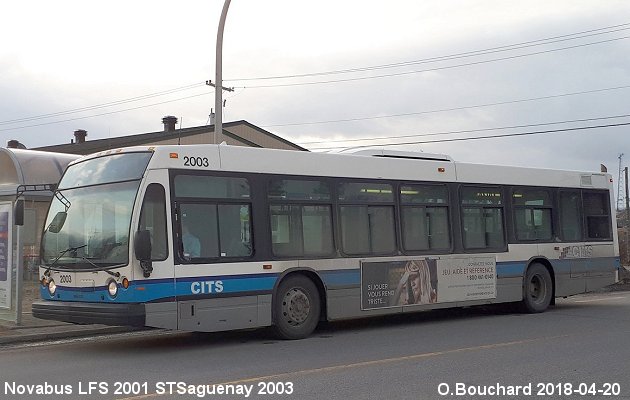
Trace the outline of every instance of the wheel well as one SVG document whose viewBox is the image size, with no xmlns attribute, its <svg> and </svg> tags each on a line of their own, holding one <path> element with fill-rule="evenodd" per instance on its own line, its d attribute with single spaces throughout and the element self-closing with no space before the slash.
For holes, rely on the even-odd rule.
<svg viewBox="0 0 630 400">
<path fill-rule="evenodd" d="M 320 320 L 323 321 L 327 320 L 327 303 L 326 292 L 325 287 L 321 279 L 317 273 L 311 270 L 293 270 L 281 276 L 278 280 L 275 285 L 274 292 L 274 302 L 276 297 L 276 289 L 282 280 L 286 279 L 290 276 L 301 275 L 305 276 L 313 282 L 317 288 L 319 294 L 321 306 L 321 311 Z"/>
<path fill-rule="evenodd" d="M 551 305 L 555 304 L 556 282 L 554 270 L 549 260 L 545 258 L 535 258 L 529 261 L 528 268 L 534 263 L 538 263 L 544 266 L 548 271 L 552 280 L 552 292 Z"/>
</svg>

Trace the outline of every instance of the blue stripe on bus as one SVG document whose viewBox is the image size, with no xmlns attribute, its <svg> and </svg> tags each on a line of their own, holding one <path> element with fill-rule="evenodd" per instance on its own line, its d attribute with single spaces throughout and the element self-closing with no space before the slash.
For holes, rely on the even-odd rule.
<svg viewBox="0 0 630 400">
<path fill-rule="evenodd" d="M 341 286 L 355 286 L 360 284 L 360 269 L 354 269 L 352 270 L 336 270 L 320 271 L 319 274 L 323 281 L 326 287 L 330 289 Z"/>
<path fill-rule="evenodd" d="M 132 302 L 148 302 L 171 297 L 219 294 L 229 294 L 247 292 L 262 292 L 267 291 L 271 292 L 278 278 L 279 274 L 257 274 L 259 275 L 227 276 L 216 276 L 170 279 L 145 280 L 131 281 L 128 289 L 119 288 L 116 298 L 112 299 L 109 295 L 106 287 L 83 288 L 58 286 L 54 298 L 49 294 L 47 288 L 39 287 L 42 299 L 68 301 L 127 303 Z M 217 281 L 221 282 L 218 286 Z"/>
<path fill-rule="evenodd" d="M 49 295 L 47 288 L 40 286 L 41 299 L 68 301 L 99 302 L 124 303 L 138 303 L 155 301 L 161 299 L 187 296 L 221 294 L 245 294 L 249 292 L 271 292 L 276 284 L 279 274 L 253 274 L 251 275 L 239 275 L 173 278 L 150 280 L 152 279 L 132 281 L 128 289 L 119 288 L 116 298 L 112 299 L 109 295 L 106 287 L 82 288 L 57 286 L 57 292 L 54 297 Z M 568 274 L 572 272 L 586 272 L 609 271 L 611 267 L 616 269 L 619 265 L 619 257 L 607 257 L 595 259 L 578 259 L 550 260 L 556 274 Z M 330 289 L 360 285 L 360 268 L 348 270 L 324 270 L 318 272 L 326 287 Z M 527 263 L 526 261 L 513 261 L 511 262 L 497 262 L 496 267 L 498 279 L 523 276 Z M 221 281 L 222 290 L 218 292 L 217 281 Z"/>
<path fill-rule="evenodd" d="M 522 277 L 524 273 L 526 266 L 526 262 L 498 262 L 496 265 L 497 278 L 502 279 L 500 278 Z"/>
<path fill-rule="evenodd" d="M 273 288 L 278 278 L 278 274 L 270 274 L 254 276 L 250 275 L 240 276 L 222 276 L 186 278 L 180 278 L 176 280 L 175 296 L 185 296 L 205 294 L 249 292 L 258 291 L 271 291 Z"/>
</svg>

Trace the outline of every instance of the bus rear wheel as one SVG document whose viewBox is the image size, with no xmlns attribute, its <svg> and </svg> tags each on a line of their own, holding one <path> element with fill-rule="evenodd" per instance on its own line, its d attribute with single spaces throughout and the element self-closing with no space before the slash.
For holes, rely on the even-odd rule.
<svg viewBox="0 0 630 400">
<path fill-rule="evenodd" d="M 528 269 L 524 278 L 523 291 L 523 299 L 521 303 L 521 308 L 524 312 L 531 313 L 537 313 L 544 312 L 548 307 L 551 302 L 553 294 L 552 280 L 549 272 L 546 267 L 539 263 L 533 263 Z"/>
<path fill-rule="evenodd" d="M 320 316 L 321 309 L 319 293 L 314 283 L 308 278 L 302 275 L 293 275 L 284 279 L 278 286 L 274 303 L 274 328 L 276 333 L 280 338 L 292 340 L 305 338 L 311 334 L 317 326 Z"/>
</svg>

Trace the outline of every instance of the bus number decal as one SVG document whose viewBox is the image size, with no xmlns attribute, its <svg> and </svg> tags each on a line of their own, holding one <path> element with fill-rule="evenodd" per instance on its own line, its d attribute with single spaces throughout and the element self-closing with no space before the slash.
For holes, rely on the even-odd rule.
<svg viewBox="0 0 630 400">
<path fill-rule="evenodd" d="M 209 159 L 206 157 L 194 157 L 184 156 L 184 166 L 203 167 L 209 167 Z"/>
<path fill-rule="evenodd" d="M 72 276 L 70 275 L 60 275 L 59 278 L 60 279 L 59 282 L 62 283 L 72 283 Z"/>
</svg>

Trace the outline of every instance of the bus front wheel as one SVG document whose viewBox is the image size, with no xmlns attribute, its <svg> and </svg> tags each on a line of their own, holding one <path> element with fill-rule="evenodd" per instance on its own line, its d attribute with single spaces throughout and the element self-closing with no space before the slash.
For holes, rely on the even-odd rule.
<svg viewBox="0 0 630 400">
<path fill-rule="evenodd" d="M 301 339 L 306 337 L 312 333 L 318 324 L 321 309 L 319 293 L 316 286 L 310 279 L 303 275 L 292 275 L 284 279 L 279 285 L 277 289 L 273 308 L 274 312 L 274 328 L 278 336 L 283 339 Z"/>
<path fill-rule="evenodd" d="M 537 313 L 544 312 L 548 307 L 551 302 L 553 293 L 552 280 L 549 272 L 546 267 L 538 263 L 534 263 L 528 268 L 524 278 L 523 291 L 523 299 L 521 303 L 521 307 L 524 312 L 531 313 Z"/>
</svg>

